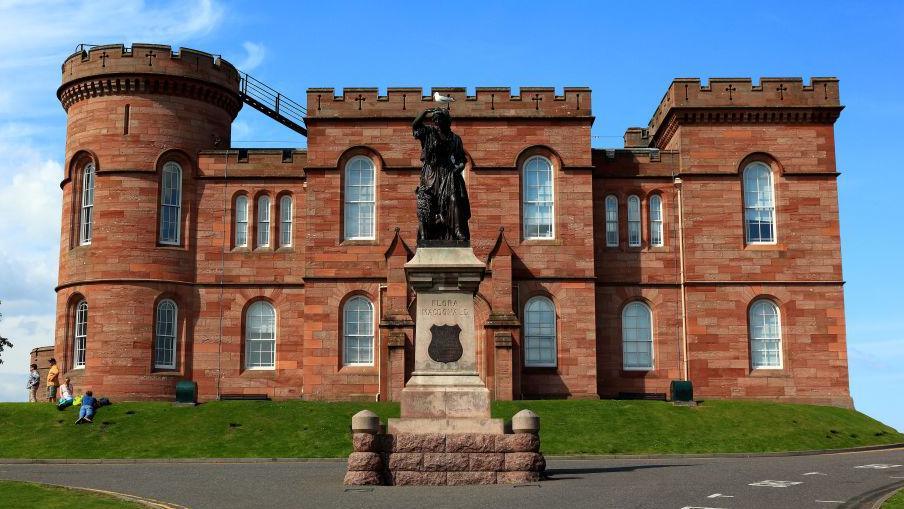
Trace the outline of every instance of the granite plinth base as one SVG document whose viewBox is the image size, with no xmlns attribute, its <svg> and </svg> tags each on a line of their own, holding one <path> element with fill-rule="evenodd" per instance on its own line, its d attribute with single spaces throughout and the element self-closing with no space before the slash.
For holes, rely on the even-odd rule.
<svg viewBox="0 0 904 509">
<path fill-rule="evenodd" d="M 533 433 L 500 434 L 494 433 L 414 433 L 378 434 L 355 433 L 353 437 L 354 452 L 349 456 L 348 471 L 344 480 L 345 485 L 464 485 L 487 484 L 515 484 L 538 481 L 545 468 L 545 459 L 539 451 L 540 443 L 538 435 Z"/>
<path fill-rule="evenodd" d="M 389 418 L 387 428 L 388 434 L 411 433 L 437 433 L 450 434 L 471 433 L 500 434 L 504 433 L 504 423 L 502 419 L 478 418 L 403 418 L 399 419 Z"/>
</svg>

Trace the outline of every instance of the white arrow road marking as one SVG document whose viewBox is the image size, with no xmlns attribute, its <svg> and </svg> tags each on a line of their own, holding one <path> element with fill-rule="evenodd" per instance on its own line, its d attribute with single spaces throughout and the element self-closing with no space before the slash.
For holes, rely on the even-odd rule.
<svg viewBox="0 0 904 509">
<path fill-rule="evenodd" d="M 863 465 L 854 467 L 854 468 L 871 469 L 889 469 L 903 466 L 899 464 L 869 464 L 867 465 Z"/>
<path fill-rule="evenodd" d="M 707 498 L 713 499 L 714 498 L 734 498 L 734 496 L 729 495 L 725 495 L 718 493 L 714 493 L 716 494 L 709 495 Z"/>
<path fill-rule="evenodd" d="M 801 474 L 804 476 L 817 475 L 819 475 L 826 476 L 827 474 L 819 472 L 809 472 Z"/>
<path fill-rule="evenodd" d="M 767 480 L 757 482 L 748 484 L 750 486 L 770 487 L 777 488 L 784 488 L 796 485 L 803 484 L 802 482 L 792 481 L 785 481 Z"/>
</svg>

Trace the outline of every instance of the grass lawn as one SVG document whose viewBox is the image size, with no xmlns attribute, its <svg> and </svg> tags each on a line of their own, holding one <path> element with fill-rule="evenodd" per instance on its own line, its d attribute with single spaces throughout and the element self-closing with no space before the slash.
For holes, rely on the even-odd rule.
<svg viewBox="0 0 904 509">
<path fill-rule="evenodd" d="M 145 507 L 138 504 L 99 494 L 95 494 L 82 491 L 24 482 L 8 481 L 0 481 L 0 507 L 7 509 L 31 509 L 39 507 L 45 509 L 136 509 Z"/>
<path fill-rule="evenodd" d="M 121 403 L 99 409 L 94 424 L 74 425 L 77 409 L 71 408 L 61 412 L 49 404 L 0 403 L 0 458 L 181 458 L 204 457 L 344 457 L 351 451 L 349 428 L 352 414 L 367 408 L 386 418 L 399 416 L 399 406 L 394 403 L 334 403 L 295 401 L 226 401 L 208 403 L 195 407 L 177 407 L 165 402 Z M 493 416 L 509 419 L 516 412 L 526 407 L 540 414 L 542 449 L 547 454 L 677 453 L 752 452 L 824 449 L 904 442 L 904 435 L 858 412 L 831 407 L 735 401 L 710 401 L 696 408 L 676 407 L 661 401 L 597 401 L 522 401 L 494 403 Z"/>
<path fill-rule="evenodd" d="M 904 489 L 897 491 L 894 496 L 887 500 L 882 505 L 882 509 L 904 509 Z"/>
<path fill-rule="evenodd" d="M 893 497 L 889 499 L 883 504 L 881 509 L 904 509 L 904 489 L 897 492 Z"/>
</svg>

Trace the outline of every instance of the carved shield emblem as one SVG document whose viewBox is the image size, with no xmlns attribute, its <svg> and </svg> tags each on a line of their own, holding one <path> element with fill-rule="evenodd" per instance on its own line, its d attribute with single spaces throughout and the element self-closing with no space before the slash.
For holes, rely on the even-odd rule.
<svg viewBox="0 0 904 509">
<path fill-rule="evenodd" d="M 428 348 L 428 354 L 431 359 L 437 362 L 444 363 L 454 362 L 460 359 L 463 353 L 463 349 L 460 339 L 461 327 L 457 325 L 432 325 L 430 329 L 431 333 L 431 341 Z"/>
</svg>

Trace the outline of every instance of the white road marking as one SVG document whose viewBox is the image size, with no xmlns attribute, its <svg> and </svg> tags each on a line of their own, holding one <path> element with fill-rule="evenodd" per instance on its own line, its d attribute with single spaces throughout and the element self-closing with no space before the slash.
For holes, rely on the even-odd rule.
<svg viewBox="0 0 904 509">
<path fill-rule="evenodd" d="M 853 467 L 860 469 L 860 468 L 865 469 L 889 469 L 903 466 L 899 464 L 867 464 L 869 465 L 864 465 Z"/>
<path fill-rule="evenodd" d="M 681 508 L 682 509 L 725 509 L 723 508 L 701 507 L 699 507 L 701 506 L 686 506 Z"/>
<path fill-rule="evenodd" d="M 904 479 L 904 476 L 890 476 L 891 479 Z"/>
<path fill-rule="evenodd" d="M 816 503 L 844 503 L 844 501 L 830 500 L 815 500 Z"/>
<path fill-rule="evenodd" d="M 819 472 L 809 472 L 801 474 L 804 476 L 817 475 L 819 475 L 826 476 L 827 474 Z"/>
<path fill-rule="evenodd" d="M 777 488 L 784 488 L 796 485 L 803 484 L 802 482 L 792 481 L 785 481 L 767 480 L 757 482 L 748 484 L 750 486 L 770 487 Z"/>
<path fill-rule="evenodd" d="M 734 496 L 728 495 L 724 495 L 720 493 L 716 493 L 711 495 L 710 495 L 706 498 L 711 498 L 709 499 L 716 498 L 734 498 Z"/>
</svg>

